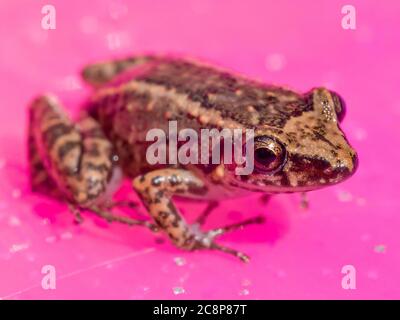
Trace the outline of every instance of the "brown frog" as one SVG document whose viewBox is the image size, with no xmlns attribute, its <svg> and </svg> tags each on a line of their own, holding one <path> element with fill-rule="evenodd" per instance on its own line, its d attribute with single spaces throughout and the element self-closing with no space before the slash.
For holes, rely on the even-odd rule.
<svg viewBox="0 0 400 320">
<path fill-rule="evenodd" d="M 356 172 L 357 156 L 339 126 L 345 112 L 345 104 L 338 94 L 323 88 L 315 88 L 304 94 L 300 94 L 286 88 L 263 84 L 232 73 L 186 59 L 154 56 L 139 56 L 88 65 L 82 73 L 84 80 L 96 90 L 78 120 L 74 123 L 65 115 L 56 99 L 50 96 L 38 97 L 30 106 L 29 142 L 32 186 L 37 190 L 57 195 L 69 203 L 77 219 L 81 220 L 80 209 L 90 210 L 109 220 L 163 230 L 177 247 L 188 250 L 203 249 L 220 250 L 234 255 L 245 261 L 249 260 L 247 255 L 216 243 L 215 238 L 224 233 L 252 223 L 260 223 L 263 219 L 259 217 L 204 232 L 200 227 L 219 199 L 238 196 L 252 192 L 262 192 L 268 194 L 287 192 L 306 192 L 341 182 Z M 179 129 L 189 128 L 199 133 L 204 129 L 250 129 L 254 131 L 253 148 L 254 171 L 250 174 L 237 175 L 234 164 L 150 164 L 145 157 L 150 143 L 145 138 L 150 129 L 157 128 L 167 131 L 169 120 L 175 120 Z M 112 195 L 123 175 L 133 178 L 133 186 L 156 224 L 113 214 L 109 210 L 120 203 L 111 203 Z M 172 196 L 192 197 L 210 200 L 210 205 L 194 224 L 188 225 L 174 204 Z"/>
</svg>

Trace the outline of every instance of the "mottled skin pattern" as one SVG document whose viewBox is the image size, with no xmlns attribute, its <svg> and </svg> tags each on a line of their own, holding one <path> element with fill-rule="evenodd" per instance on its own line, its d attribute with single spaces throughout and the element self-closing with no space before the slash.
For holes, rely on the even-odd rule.
<svg viewBox="0 0 400 320">
<path fill-rule="evenodd" d="M 172 196 L 194 197 L 216 200 L 230 196 L 236 196 L 252 191 L 271 193 L 309 191 L 339 182 L 350 176 L 356 169 L 357 155 L 348 143 L 339 126 L 345 112 L 343 100 L 335 93 L 324 88 L 317 88 L 302 94 L 280 87 L 267 85 L 205 65 L 186 60 L 165 57 L 141 56 L 90 65 L 83 70 L 83 78 L 96 89 L 81 120 L 75 126 L 59 111 L 49 112 L 53 103 L 47 98 L 42 98 L 34 102 L 31 108 L 31 155 L 31 162 L 43 179 L 57 185 L 69 202 L 92 210 L 109 196 L 108 187 L 113 179 L 115 168 L 121 166 L 124 174 L 134 179 L 133 185 L 158 227 L 166 232 L 176 246 L 189 250 L 205 248 L 221 250 L 235 255 L 245 262 L 249 258 L 242 253 L 216 244 L 214 240 L 216 236 L 238 228 L 245 224 L 261 222 L 262 218 L 254 218 L 229 226 L 205 232 L 199 228 L 208 213 L 203 214 L 194 225 L 188 225 L 171 200 Z M 149 129 L 158 128 L 168 132 L 168 120 L 177 120 L 178 129 L 191 128 L 198 132 L 202 129 L 255 129 L 255 171 L 249 175 L 235 175 L 235 165 L 196 165 L 152 166 L 146 160 L 146 150 L 149 144 L 144 140 Z M 38 101 L 47 106 L 41 112 Z"/>
</svg>

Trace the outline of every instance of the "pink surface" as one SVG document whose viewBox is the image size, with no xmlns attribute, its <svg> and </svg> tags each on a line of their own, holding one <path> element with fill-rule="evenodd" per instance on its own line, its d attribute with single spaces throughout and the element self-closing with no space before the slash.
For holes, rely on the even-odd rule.
<svg viewBox="0 0 400 320">
<path fill-rule="evenodd" d="M 214 1 L 210 0 L 168 1 L 20 1 L 0 1 L 1 40 L 0 61 L 0 297 L 4 299 L 141 298 L 203 299 L 340 298 L 399 298 L 400 263 L 399 144 L 400 97 L 399 90 L 399 31 L 400 5 L 398 1 L 350 1 L 357 11 L 357 30 L 344 30 L 341 26 L 341 1 Z M 167 242 L 157 244 L 156 237 L 146 230 L 107 224 L 89 214 L 81 227 L 74 225 L 66 205 L 29 191 L 26 156 L 26 106 L 32 97 L 44 91 L 56 92 L 69 110 L 76 110 L 89 94 L 77 75 L 81 66 L 93 60 L 146 51 L 187 54 L 205 59 L 265 81 L 288 85 L 299 90 L 306 90 L 317 85 L 325 85 L 341 93 L 347 101 L 348 111 L 343 127 L 359 154 L 360 166 L 355 176 L 340 185 L 309 194 L 310 208 L 306 212 L 299 207 L 299 195 L 278 195 L 266 205 L 261 204 L 258 196 L 224 202 L 211 217 L 208 226 L 215 226 L 263 213 L 268 222 L 223 237 L 223 243 L 247 252 L 252 258 L 251 264 L 245 265 L 224 254 L 208 252 L 184 253 Z M 57 30 L 41 30 L 41 7 L 50 2 L 57 10 Z M 341 267 L 350 264 L 357 269 L 357 289 L 344 291 L 341 286 Z M 57 274 L 57 290 L 43 290 L 41 267 L 54 264 Z M 204 205 L 179 203 L 186 216 L 193 218 Z M 117 196 L 136 198 L 127 183 Z"/>
</svg>

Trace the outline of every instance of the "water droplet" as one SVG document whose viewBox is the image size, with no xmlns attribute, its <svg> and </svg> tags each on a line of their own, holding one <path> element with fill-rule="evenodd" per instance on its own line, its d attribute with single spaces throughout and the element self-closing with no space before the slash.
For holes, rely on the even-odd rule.
<svg viewBox="0 0 400 320">
<path fill-rule="evenodd" d="M 360 141 L 365 140 L 367 136 L 367 134 L 366 130 L 362 129 L 363 128 L 360 128 L 356 129 L 354 133 L 355 139 L 359 140 Z"/>
<path fill-rule="evenodd" d="M 175 287 L 172 289 L 174 294 L 177 295 L 185 293 L 185 289 L 182 287 Z"/>
<path fill-rule="evenodd" d="M 15 199 L 17 199 L 21 197 L 21 190 L 17 189 L 14 189 L 12 192 L 12 197 Z"/>
<path fill-rule="evenodd" d="M 6 160 L 4 158 L 0 158 L 0 169 L 3 169 L 4 168 L 6 164 Z"/>
<path fill-rule="evenodd" d="M 18 217 L 15 216 L 11 216 L 11 218 L 10 216 L 8 222 L 9 226 L 11 226 L 16 227 L 21 225 L 21 222 Z"/>
<path fill-rule="evenodd" d="M 386 245 L 382 244 L 378 244 L 380 245 L 377 245 L 374 247 L 374 251 L 377 253 L 386 253 Z"/>
<path fill-rule="evenodd" d="M 342 191 L 344 190 L 338 192 L 338 197 L 339 201 L 344 202 L 350 202 L 353 198 L 352 194 L 346 191 Z"/>
<path fill-rule="evenodd" d="M 72 76 L 67 76 L 61 80 L 60 87 L 64 90 L 71 91 L 80 89 L 81 87 L 80 81 L 78 77 L 74 76 L 70 75 Z"/>
<path fill-rule="evenodd" d="M 242 289 L 239 293 L 239 295 L 247 295 L 245 296 L 249 295 L 250 291 L 247 289 Z"/>
<path fill-rule="evenodd" d="M 29 243 L 21 243 L 19 244 L 14 244 L 10 247 L 9 252 L 11 253 L 15 253 L 20 251 L 25 250 L 28 248 L 29 248 Z"/>
<path fill-rule="evenodd" d="M 46 225 L 50 224 L 50 220 L 47 218 L 43 218 L 45 219 L 42 219 L 41 223 L 42 225 Z"/>
<path fill-rule="evenodd" d="M 56 237 L 54 236 L 49 236 L 45 238 L 45 241 L 48 243 L 54 243 L 56 241 Z"/>
<path fill-rule="evenodd" d="M 268 71 L 277 71 L 282 70 L 286 63 L 286 59 L 285 58 L 282 54 L 276 53 L 272 54 L 271 54 L 266 57 L 265 65 Z"/>
<path fill-rule="evenodd" d="M 73 233 L 67 232 L 63 232 L 65 233 L 61 234 L 61 239 L 66 240 L 67 240 L 71 239 L 73 235 L 71 234 Z"/>
<path fill-rule="evenodd" d="M 177 266 L 184 266 L 186 263 L 186 259 L 182 257 L 178 257 L 174 258 L 174 261 Z"/>
</svg>

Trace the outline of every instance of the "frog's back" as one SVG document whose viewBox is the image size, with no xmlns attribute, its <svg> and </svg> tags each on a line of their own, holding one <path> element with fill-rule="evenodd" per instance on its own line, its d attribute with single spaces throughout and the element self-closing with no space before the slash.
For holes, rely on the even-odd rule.
<svg viewBox="0 0 400 320">
<path fill-rule="evenodd" d="M 163 57 L 143 56 L 114 62 L 114 71 L 123 71 L 98 91 L 94 98 L 96 106 L 101 106 L 109 116 L 121 111 L 124 107 L 128 107 L 136 113 L 137 120 L 146 120 L 138 116 L 144 111 L 143 117 L 152 118 L 143 122 L 150 124 L 152 128 L 159 127 L 169 119 L 181 120 L 179 125 L 196 129 L 204 127 L 225 127 L 246 128 L 266 125 L 281 129 L 289 118 L 310 108 L 309 104 L 298 93 L 281 87 L 266 85 L 204 64 L 182 59 Z M 112 66 L 103 70 L 108 70 L 111 75 Z"/>
</svg>

